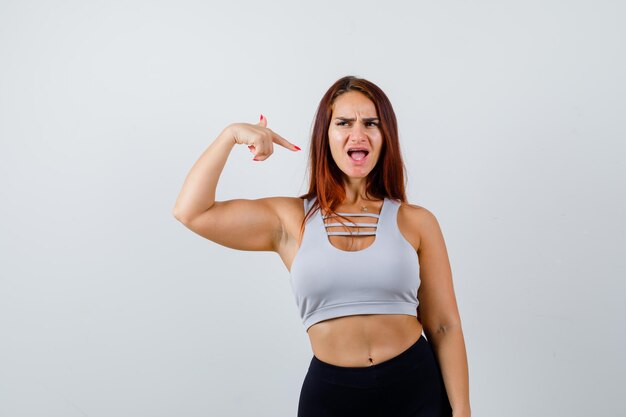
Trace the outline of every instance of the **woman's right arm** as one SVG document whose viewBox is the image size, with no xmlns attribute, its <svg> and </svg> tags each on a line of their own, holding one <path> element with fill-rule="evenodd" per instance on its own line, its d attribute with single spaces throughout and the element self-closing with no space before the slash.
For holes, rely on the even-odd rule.
<svg viewBox="0 0 626 417">
<path fill-rule="evenodd" d="M 296 146 L 266 127 L 267 122 L 264 117 L 257 125 L 242 123 L 234 123 L 226 127 L 202 154 L 192 167 L 186 178 L 173 210 L 174 217 L 194 232 L 218 244 L 235 249 L 255 251 L 275 251 L 282 234 L 282 222 L 279 215 L 280 198 L 272 197 L 253 200 L 245 199 L 236 199 L 224 201 L 215 201 L 215 193 L 218 181 L 230 153 L 236 144 L 246 144 L 257 160 L 267 159 L 273 152 L 273 144 L 275 143 L 294 151 L 299 150 Z"/>
</svg>

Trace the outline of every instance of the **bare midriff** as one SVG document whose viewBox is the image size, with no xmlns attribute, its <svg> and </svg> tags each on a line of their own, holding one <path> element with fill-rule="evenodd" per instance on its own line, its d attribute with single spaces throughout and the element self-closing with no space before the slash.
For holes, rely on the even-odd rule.
<svg viewBox="0 0 626 417">
<path fill-rule="evenodd" d="M 374 314 L 370 315 L 356 315 L 340 317 L 323 321 L 315 324 L 307 330 L 314 355 L 323 362 L 338 366 L 349 367 L 366 367 L 381 363 L 393 358 L 411 347 L 422 335 L 422 326 L 415 316 L 400 314 Z"/>
</svg>

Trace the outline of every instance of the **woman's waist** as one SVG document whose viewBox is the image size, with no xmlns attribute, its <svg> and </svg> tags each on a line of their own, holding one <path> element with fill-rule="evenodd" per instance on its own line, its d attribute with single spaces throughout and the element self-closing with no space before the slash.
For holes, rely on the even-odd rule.
<svg viewBox="0 0 626 417">
<path fill-rule="evenodd" d="M 324 362 L 339 366 L 352 367 L 370 366 L 390 359 L 400 354 L 416 342 L 422 334 L 422 326 L 415 316 L 400 314 L 366 314 L 340 317 L 322 321 L 310 327 L 307 331 L 315 357 Z"/>
</svg>

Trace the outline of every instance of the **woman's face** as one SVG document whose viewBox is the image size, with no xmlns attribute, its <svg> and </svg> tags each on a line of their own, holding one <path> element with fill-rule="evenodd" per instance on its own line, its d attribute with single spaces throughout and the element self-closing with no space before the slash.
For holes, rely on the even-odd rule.
<svg viewBox="0 0 626 417">
<path fill-rule="evenodd" d="M 336 164 L 348 177 L 365 178 L 372 170 L 376 164 L 379 157 L 383 139 L 379 125 L 380 124 L 374 103 L 362 93 L 354 91 L 350 91 L 337 97 L 334 102 L 332 109 L 332 115 L 328 131 L 330 150 Z M 362 150 L 352 153 L 352 149 Z"/>
</svg>

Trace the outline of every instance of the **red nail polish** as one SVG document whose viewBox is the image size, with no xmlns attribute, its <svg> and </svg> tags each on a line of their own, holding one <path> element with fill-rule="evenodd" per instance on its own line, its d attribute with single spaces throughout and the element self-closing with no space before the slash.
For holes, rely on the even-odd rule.
<svg viewBox="0 0 626 417">
<path fill-rule="evenodd" d="M 252 159 L 255 161 L 260 161 L 258 159 L 254 158 Z"/>
<path fill-rule="evenodd" d="M 295 145 L 294 146 L 297 150 L 301 150 L 301 148 Z"/>
<path fill-rule="evenodd" d="M 263 116 L 261 113 L 260 117 L 260 121 L 263 120 Z"/>
</svg>

